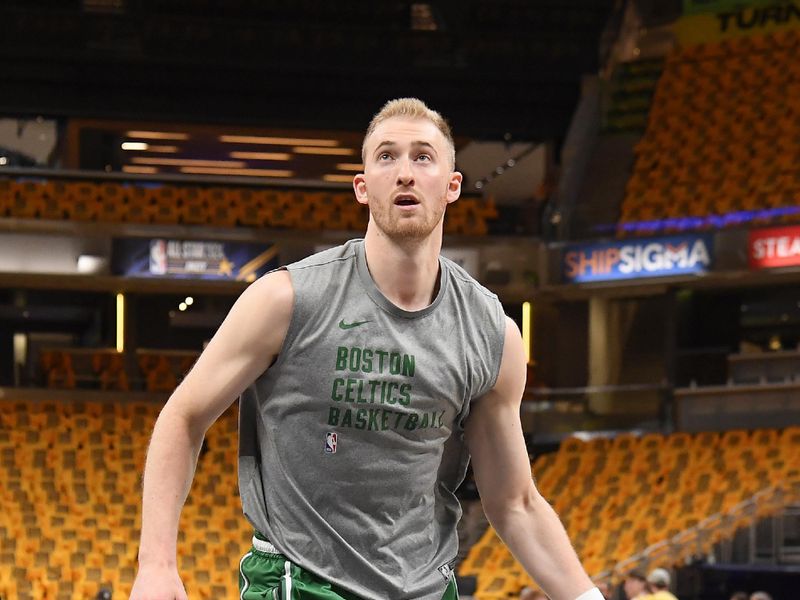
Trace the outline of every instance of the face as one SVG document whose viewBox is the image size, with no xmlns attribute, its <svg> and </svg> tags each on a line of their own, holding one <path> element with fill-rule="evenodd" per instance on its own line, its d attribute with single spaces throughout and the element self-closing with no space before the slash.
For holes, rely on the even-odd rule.
<svg viewBox="0 0 800 600">
<path fill-rule="evenodd" d="M 624 583 L 624 589 L 626 596 L 630 599 L 634 598 L 638 595 L 645 591 L 645 583 L 640 580 L 636 578 L 627 578 Z"/>
<path fill-rule="evenodd" d="M 381 122 L 366 141 L 364 172 L 353 179 L 357 201 L 370 207 L 371 223 L 388 237 L 397 241 L 427 238 L 441 224 L 446 206 L 457 199 L 460 194 L 462 175 L 452 171 L 448 142 L 436 126 L 428 120 L 393 117 Z"/>
</svg>

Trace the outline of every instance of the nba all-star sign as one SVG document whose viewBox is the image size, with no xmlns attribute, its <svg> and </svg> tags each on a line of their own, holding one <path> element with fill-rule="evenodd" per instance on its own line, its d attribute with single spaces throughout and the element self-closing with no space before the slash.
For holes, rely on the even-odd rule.
<svg viewBox="0 0 800 600">
<path fill-rule="evenodd" d="M 114 239 L 112 251 L 112 268 L 115 274 L 136 277 L 161 277 L 252 281 L 269 270 L 278 266 L 278 246 L 265 244 L 233 242 L 163 239 Z"/>
<path fill-rule="evenodd" d="M 800 266 L 800 226 L 773 228 L 749 231 L 749 264 L 752 269 L 774 268 Z"/>
<path fill-rule="evenodd" d="M 575 283 L 619 280 L 692 274 L 705 272 L 711 267 L 713 258 L 713 238 L 709 235 L 685 235 L 651 239 L 574 245 L 566 248 L 563 257 L 563 269 L 564 281 Z"/>
</svg>

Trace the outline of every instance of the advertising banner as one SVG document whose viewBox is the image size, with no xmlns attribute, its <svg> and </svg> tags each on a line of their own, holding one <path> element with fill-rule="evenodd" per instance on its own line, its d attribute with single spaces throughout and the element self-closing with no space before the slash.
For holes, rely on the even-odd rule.
<svg viewBox="0 0 800 600">
<path fill-rule="evenodd" d="M 278 250 L 276 245 L 252 243 L 164 239 L 114 239 L 112 247 L 112 269 L 115 274 L 133 277 L 156 277 L 252 281 L 269 270 L 278 266 Z"/>
<path fill-rule="evenodd" d="M 800 2 L 796 1 L 770 3 L 766 6 L 754 3 L 747 7 L 740 7 L 735 2 L 733 7 L 684 16 L 678 19 L 672 27 L 681 45 L 690 45 L 709 42 L 716 42 L 732 38 L 751 35 L 763 35 L 780 30 L 800 28 Z"/>
<path fill-rule="evenodd" d="M 670 276 L 703 273 L 713 265 L 713 239 L 711 235 L 683 235 L 652 239 L 615 241 L 601 243 L 573 245 L 566 248 L 563 257 L 563 274 L 565 282 L 579 283 Z"/>
<path fill-rule="evenodd" d="M 749 231 L 749 262 L 751 269 L 757 269 L 800 266 L 800 226 L 773 228 Z"/>
</svg>

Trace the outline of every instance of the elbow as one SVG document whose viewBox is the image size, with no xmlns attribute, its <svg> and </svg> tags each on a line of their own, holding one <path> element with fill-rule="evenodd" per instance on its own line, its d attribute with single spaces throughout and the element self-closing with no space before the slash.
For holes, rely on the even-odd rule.
<svg viewBox="0 0 800 600">
<path fill-rule="evenodd" d="M 548 504 L 532 483 L 528 486 L 511 494 L 483 499 L 483 507 L 487 518 L 495 529 L 501 531 L 506 523 L 515 522 L 518 517 L 528 517 L 538 514 Z"/>
<path fill-rule="evenodd" d="M 188 438 L 193 446 L 201 444 L 208 427 L 198 416 L 191 411 L 187 403 L 172 401 L 178 392 L 177 389 L 162 409 L 156 422 L 156 429 L 164 430 L 168 436 L 175 438 Z"/>
</svg>

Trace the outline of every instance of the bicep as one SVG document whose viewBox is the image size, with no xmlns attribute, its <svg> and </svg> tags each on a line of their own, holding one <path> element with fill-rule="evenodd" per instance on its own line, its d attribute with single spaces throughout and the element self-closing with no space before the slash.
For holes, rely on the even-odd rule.
<svg viewBox="0 0 800 600">
<path fill-rule="evenodd" d="M 484 505 L 489 510 L 494 503 L 501 504 L 529 493 L 531 482 L 530 464 L 524 440 L 519 411 L 526 375 L 526 362 L 520 332 L 510 318 L 507 323 L 501 365 L 497 381 L 493 389 L 475 402 L 466 425 L 466 436 L 472 458 L 473 471 Z"/>
<path fill-rule="evenodd" d="M 189 373 L 173 394 L 169 402 L 173 409 L 179 410 L 193 423 L 204 430 L 241 394 L 243 390 L 267 369 L 280 351 L 290 321 L 293 303 L 293 293 L 289 274 L 285 271 L 278 271 L 268 275 L 254 283 L 243 292 Z"/>
</svg>

